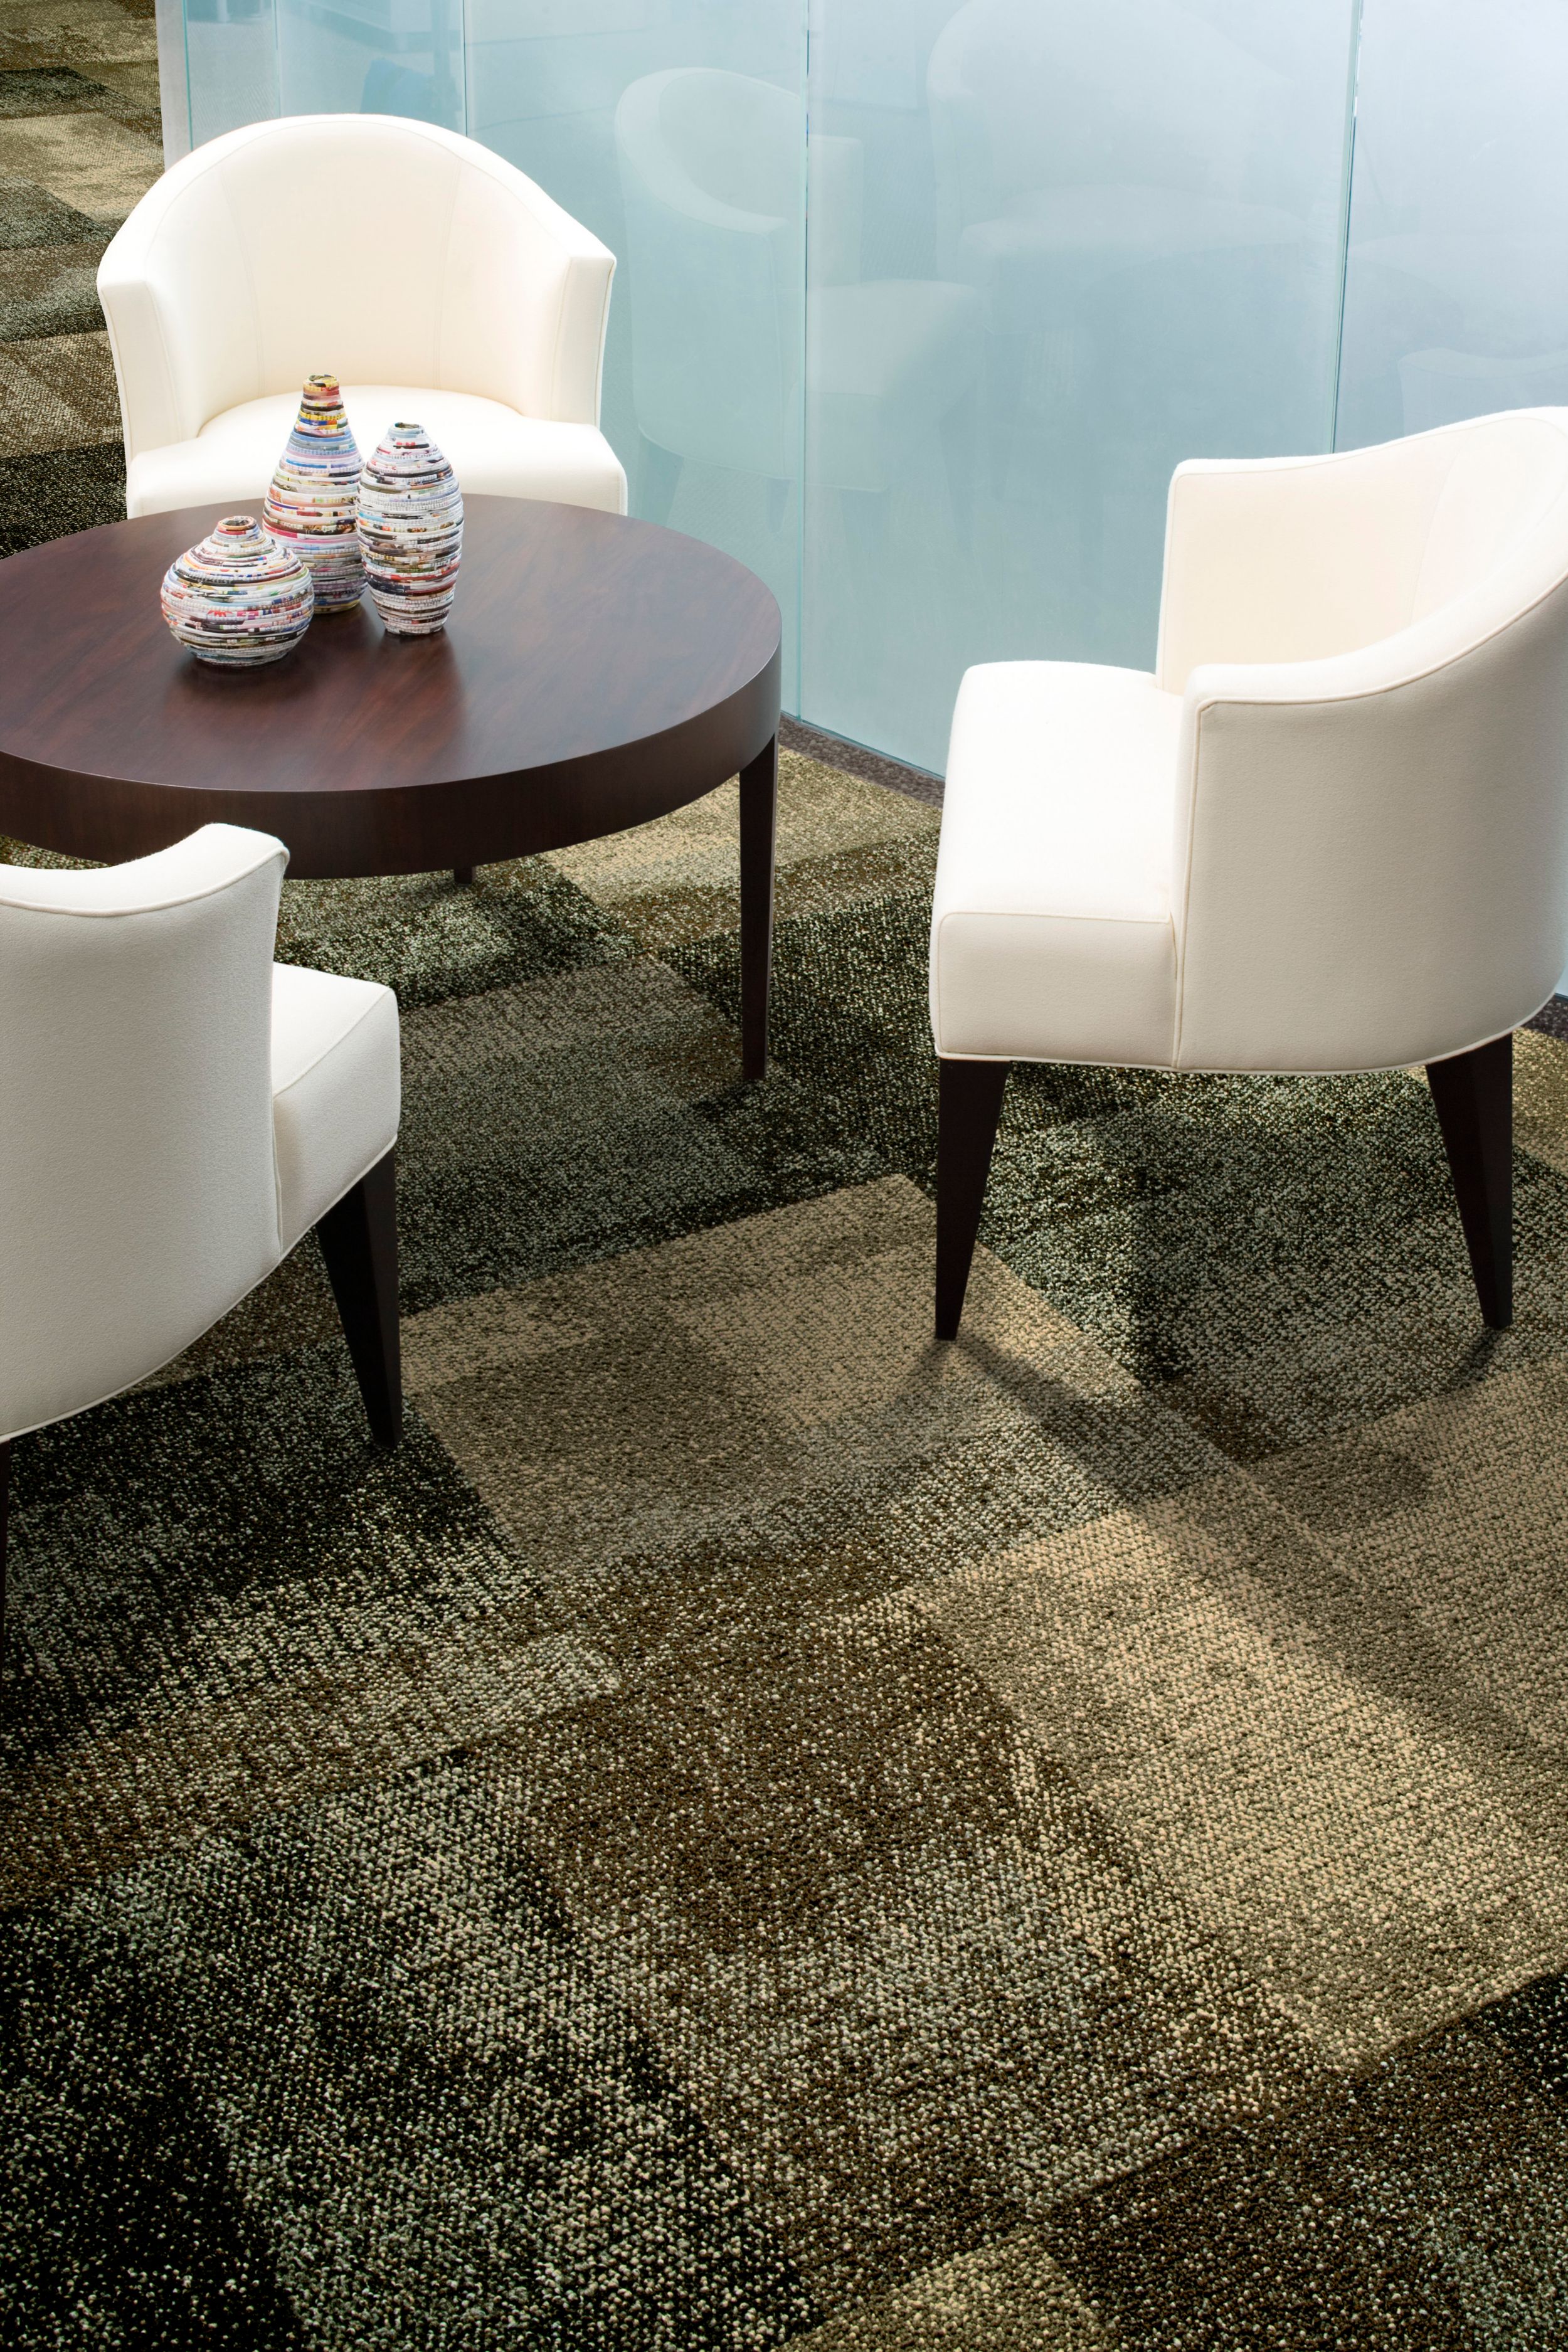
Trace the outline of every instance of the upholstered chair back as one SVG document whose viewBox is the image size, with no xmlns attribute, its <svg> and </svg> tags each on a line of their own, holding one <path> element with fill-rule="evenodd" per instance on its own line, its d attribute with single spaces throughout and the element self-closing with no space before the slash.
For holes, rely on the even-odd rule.
<svg viewBox="0 0 1568 2352">
<path fill-rule="evenodd" d="M 143 1377 L 192 1342 L 268 1272 L 279 1255 L 269 1058 L 274 939 L 286 853 L 281 844 L 247 830 L 212 825 L 171 850 L 132 863 L 84 873 L 0 867 L 0 1440 L 75 1412 Z"/>
<path fill-rule="evenodd" d="M 210 419 L 255 398 L 297 391 L 307 376 L 329 369 L 345 383 L 414 384 L 486 396 L 538 419 L 597 424 L 604 324 L 614 263 L 603 247 L 520 172 L 478 143 L 428 123 L 374 115 L 313 115 L 251 124 L 202 145 L 171 169 L 134 210 L 107 250 L 99 282 L 121 379 L 129 454 L 193 438 Z"/>
<path fill-rule="evenodd" d="M 1532 410 L 1479 419 L 1396 443 L 1324 457 L 1182 466 L 1171 486 L 1157 683 L 1184 699 L 1175 807 L 1174 908 L 1178 979 L 1175 1065 L 1190 1068 L 1353 1069 L 1434 1061 L 1503 1034 L 1538 1010 L 1568 961 L 1568 410 Z"/>
</svg>

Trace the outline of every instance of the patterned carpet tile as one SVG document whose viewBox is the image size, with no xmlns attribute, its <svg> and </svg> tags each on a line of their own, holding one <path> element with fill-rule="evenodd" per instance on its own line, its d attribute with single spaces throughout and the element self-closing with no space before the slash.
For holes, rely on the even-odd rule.
<svg viewBox="0 0 1568 2352">
<path fill-rule="evenodd" d="M 931 891 L 940 814 L 907 797 L 872 788 L 814 760 L 785 751 L 781 753 L 774 920 L 807 918 L 903 888 Z M 739 786 L 731 784 L 659 821 L 550 856 L 550 863 L 601 905 L 613 908 L 645 948 L 657 954 L 716 933 L 738 931 Z"/>
<path fill-rule="evenodd" d="M 153 0 L 5 0 L 0 6 L 0 69 L 33 72 L 60 68 L 78 69 L 89 77 L 105 63 L 156 68 L 157 53 Z"/>
<path fill-rule="evenodd" d="M 96 294 L 96 273 L 104 241 L 93 238 L 78 245 L 32 247 L 0 252 L 0 341 L 11 342 L 98 331 L 102 322 Z"/>
<path fill-rule="evenodd" d="M 1422 1642 L 1406 1660 L 1405 1705 L 1353 1674 L 1338 1655 L 1319 1600 L 1346 1571 L 1237 1473 L 1043 1542 L 921 1592 L 929 1615 L 1163 1881 L 1235 1951 L 1243 1968 L 1337 2065 L 1358 2065 L 1568 1958 L 1568 1781 L 1556 1755 L 1493 1773 L 1485 1745 L 1436 1737 L 1421 1706 Z"/>
<path fill-rule="evenodd" d="M 416 1418 L 395 1455 L 372 1448 L 341 1342 L 138 1392 L 26 1441 L 16 1461 L 6 1706 L 0 1722 L 5 1797 L 0 1839 L 0 1883 L 9 1902 L 321 1790 L 337 1789 L 615 1685 L 613 1665 L 549 1607 L 537 1577 Z"/>
<path fill-rule="evenodd" d="M 23 454 L 76 447 L 88 443 L 118 443 L 121 437 L 118 398 L 107 333 L 96 332 L 33 339 L 0 345 L 0 435 L 8 447 Z"/>
<path fill-rule="evenodd" d="M 506 1296 L 472 1298 L 413 1319 L 405 1339 L 410 1391 L 467 1475 L 574 1601 L 596 1591 L 607 1639 L 620 1615 L 639 1645 L 644 1618 L 683 1604 L 679 1589 L 643 1597 L 661 1557 L 754 1543 L 803 1548 L 792 1574 L 777 1558 L 731 1568 L 763 1609 L 864 1598 L 906 1581 L 912 1567 L 992 1541 L 1004 1549 L 1022 1528 L 1092 1518 L 1126 1495 L 1174 1486 L 1211 1473 L 1220 1457 L 994 1260 L 977 1265 L 964 1346 L 941 1349 L 930 1338 L 931 1203 L 906 1180 L 889 1179 L 598 1264 Z M 703 1589 L 699 1612 L 720 1602 Z"/>
<path fill-rule="evenodd" d="M 5 2164 L 26 2196 L 0 2199 L 0 2313 L 31 2342 L 216 2342 L 340 2347 L 521 2343 L 673 2351 L 776 2345 L 817 2316 L 786 2256 L 630 2013 L 592 1965 L 485 1777 L 458 1759 L 279 1816 L 246 1836 L 210 1836 L 57 1904 L 14 1915 L 0 1937 L 9 2032 L 3 2058 L 20 2131 L 5 2135 Z M 39 2206 L 39 2179 L 60 2183 L 57 2199 Z"/>
<path fill-rule="evenodd" d="M 1118 2342 L 1176 2352 L 1316 2352 L 1330 2345 L 1415 2352 L 1554 2352 L 1568 2340 L 1568 2147 L 1562 2110 L 1511 2063 L 1489 2019 L 1459 2026 L 1279 2117 L 1227 2128 L 1056 2211 L 1046 2242 Z"/>
<path fill-rule="evenodd" d="M 122 449 L 118 442 L 96 447 L 0 457 L 0 558 L 37 543 L 50 522 L 77 530 L 123 519 L 125 476 Z M 46 854 L 0 841 L 0 856 L 12 863 L 39 862 Z"/>
<path fill-rule="evenodd" d="M 797 2352 L 1107 2352 L 1112 2342 L 1097 2317 L 1047 2252 L 1036 2228 L 1027 2227 L 942 2264 L 796 2340 Z"/>
<path fill-rule="evenodd" d="M 161 142 L 97 109 L 80 111 L 7 113 L 0 121 L 0 174 L 30 184 L 78 213 L 108 226 L 119 223 L 161 174 L 163 167 Z M 5 102 L 5 82 L 12 77 L 0 76 L 0 108 Z"/>
</svg>

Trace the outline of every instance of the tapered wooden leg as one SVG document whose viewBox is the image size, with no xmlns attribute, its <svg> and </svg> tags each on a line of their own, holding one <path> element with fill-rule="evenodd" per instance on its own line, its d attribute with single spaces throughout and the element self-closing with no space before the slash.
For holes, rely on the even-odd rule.
<svg viewBox="0 0 1568 2352">
<path fill-rule="evenodd" d="M 1445 1144 L 1483 1318 L 1491 1328 L 1507 1328 L 1512 1318 L 1512 1034 L 1475 1050 L 1426 1065 L 1426 1072 Z"/>
<path fill-rule="evenodd" d="M 957 1336 L 1008 1069 L 1009 1063 L 942 1057 L 940 1064 L 936 1330 L 939 1339 L 951 1340 Z"/>
<path fill-rule="evenodd" d="M 762 1079 L 766 1069 L 773 889 L 778 743 L 776 734 L 761 754 L 741 772 L 741 921 L 742 1077 L 749 1082 Z"/>
<path fill-rule="evenodd" d="M 8 1507 L 12 1441 L 0 1442 L 0 1672 L 4 1667 L 5 1621 L 5 1582 L 8 1540 Z"/>
<path fill-rule="evenodd" d="M 471 886 L 474 880 L 475 869 L 472 866 L 453 868 L 453 880 L 458 887 Z"/>
<path fill-rule="evenodd" d="M 370 1424 L 377 1444 L 395 1446 L 403 1426 L 397 1270 L 395 1152 L 390 1152 L 319 1222 L 316 1230 Z"/>
</svg>

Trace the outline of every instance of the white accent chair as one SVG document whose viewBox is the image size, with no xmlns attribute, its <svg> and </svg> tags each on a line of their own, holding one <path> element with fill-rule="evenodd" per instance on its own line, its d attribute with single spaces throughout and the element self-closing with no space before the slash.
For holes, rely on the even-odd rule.
<svg viewBox="0 0 1568 2352">
<path fill-rule="evenodd" d="M 262 498 L 287 437 L 306 377 L 326 370 L 339 375 L 357 443 L 368 457 L 394 418 L 421 421 L 450 458 L 465 489 L 626 511 L 625 472 L 598 427 L 603 353 L 615 258 L 525 175 L 486 148 L 436 125 L 392 116 L 315 115 L 252 123 L 202 145 L 166 173 L 134 208 L 104 253 L 97 279 L 116 367 L 127 456 L 127 513 L 134 516 L 205 503 L 254 503 Z"/>
<path fill-rule="evenodd" d="M 310 1226 L 316 1227 L 374 1438 L 395 1445 L 401 1429 L 394 1155 L 400 1109 L 399 1026 L 395 997 L 384 986 L 272 962 L 285 846 L 267 835 L 214 824 L 155 856 L 89 872 L 0 867 L 0 1645 L 4 1637 L 5 1503 L 13 1439 L 109 1399 L 175 1358 L 272 1271 Z"/>
<path fill-rule="evenodd" d="M 1008 1064 L 1056 1061 L 1212 1072 L 1337 1073 L 1427 1066 L 1485 1321 L 1500 1328 L 1511 1319 L 1511 1033 L 1549 998 L 1568 958 L 1568 409 L 1499 415 L 1328 457 L 1184 464 L 1171 483 L 1157 671 L 1019 662 L 969 670 L 953 717 L 931 932 L 931 1008 L 941 1073 L 937 1327 L 956 1335 Z"/>
</svg>

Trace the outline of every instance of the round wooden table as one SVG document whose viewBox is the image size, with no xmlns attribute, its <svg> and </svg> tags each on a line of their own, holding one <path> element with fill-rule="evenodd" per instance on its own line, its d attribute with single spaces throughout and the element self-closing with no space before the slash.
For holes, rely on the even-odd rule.
<svg viewBox="0 0 1568 2352">
<path fill-rule="evenodd" d="M 366 598 L 348 614 L 317 620 L 295 653 L 255 671 L 218 671 L 178 647 L 161 618 L 158 591 L 166 566 L 229 509 L 207 506 L 107 525 L 31 549 L 0 562 L 0 832 L 40 847 L 111 863 L 153 852 L 213 820 L 256 827 L 285 841 L 295 877 L 350 877 L 471 868 L 606 835 L 668 813 L 740 774 L 743 1072 L 751 1079 L 765 1067 L 780 676 L 780 614 L 773 595 L 752 573 L 715 550 L 664 528 L 567 506 L 477 495 L 468 499 L 462 568 L 447 631 L 428 639 L 389 636 Z"/>
</svg>

